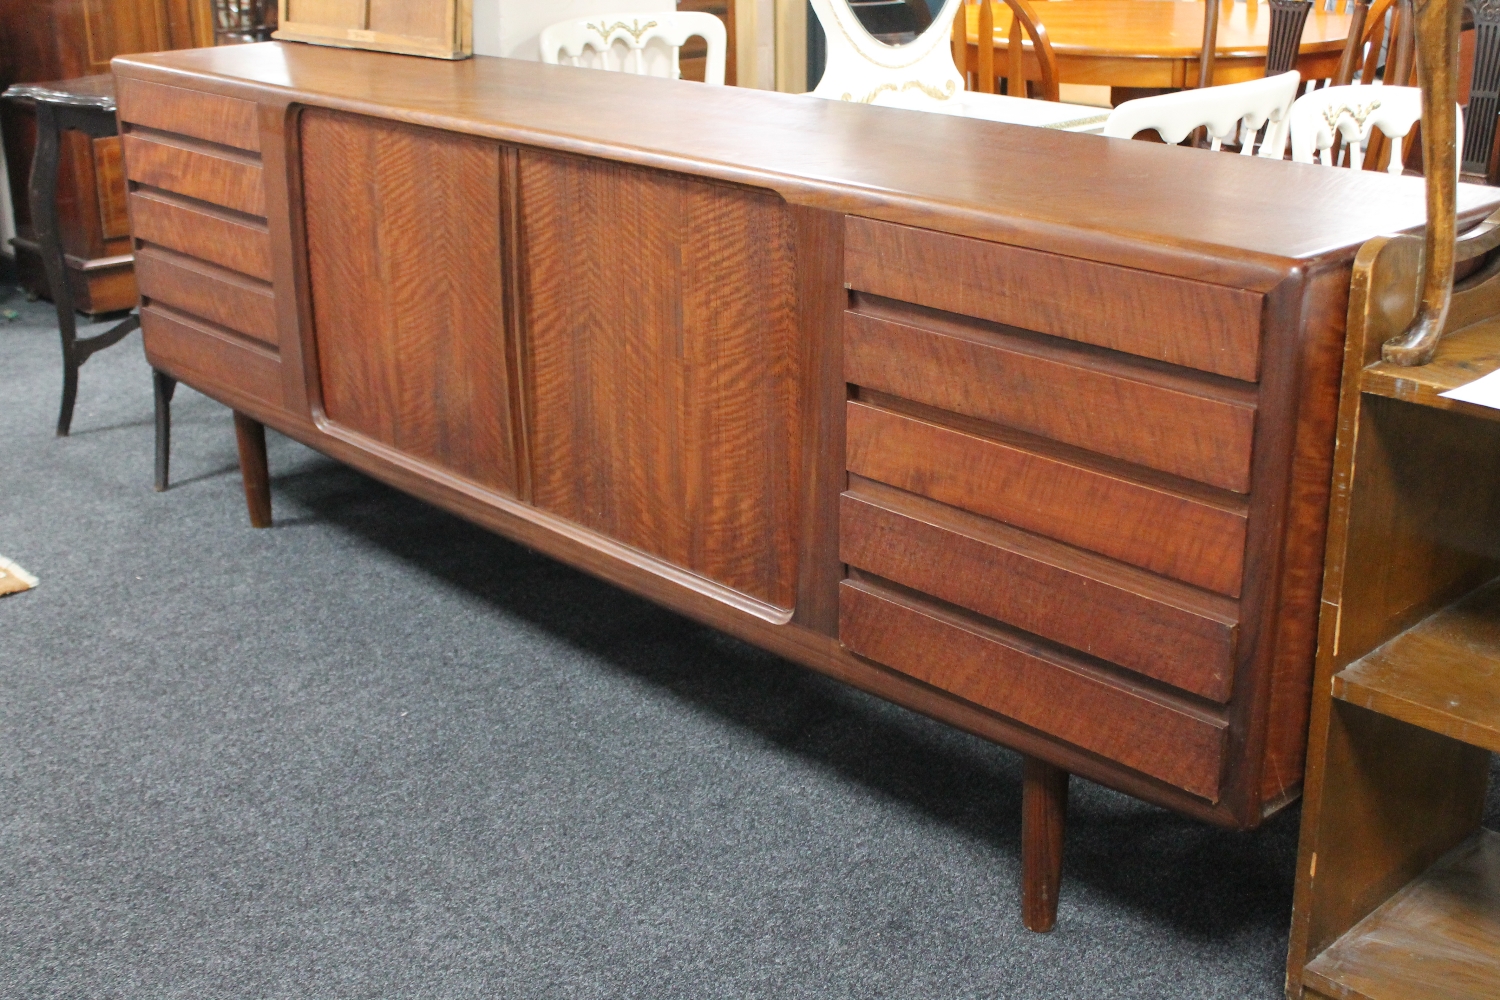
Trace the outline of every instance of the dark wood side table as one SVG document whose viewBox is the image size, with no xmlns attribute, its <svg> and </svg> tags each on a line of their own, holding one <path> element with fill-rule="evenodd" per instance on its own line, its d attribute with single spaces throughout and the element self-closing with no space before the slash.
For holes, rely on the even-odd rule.
<svg viewBox="0 0 1500 1000">
<path fill-rule="evenodd" d="M 13 85 L 3 93 L 4 100 L 29 102 L 34 106 L 37 125 L 37 145 L 30 178 L 29 199 L 38 248 L 57 312 L 63 357 L 63 391 L 57 427 L 58 436 L 68 436 L 76 400 L 79 369 L 93 354 L 116 343 L 140 326 L 139 316 L 134 313 L 101 334 L 78 338 L 75 304 L 66 273 L 57 202 L 61 135 L 70 129 L 96 139 L 118 135 L 113 77 L 105 74 L 55 83 Z M 169 475 L 170 405 L 176 381 L 162 372 L 154 371 L 156 443 L 155 486 L 158 491 L 166 489 Z"/>
</svg>

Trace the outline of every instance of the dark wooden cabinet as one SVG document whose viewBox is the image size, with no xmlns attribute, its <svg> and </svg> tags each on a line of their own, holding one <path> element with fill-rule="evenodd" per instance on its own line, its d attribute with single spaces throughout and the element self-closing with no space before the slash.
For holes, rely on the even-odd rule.
<svg viewBox="0 0 1500 1000">
<path fill-rule="evenodd" d="M 17 82 L 45 82 L 108 73 L 110 59 L 116 55 L 209 45 L 214 42 L 208 0 L 0 0 L 0 89 Z M 91 140 L 78 134 L 64 134 L 60 169 L 59 204 L 63 250 L 76 304 L 86 313 L 103 313 L 132 308 L 136 302 L 119 138 Z M 9 186 L 18 232 L 15 247 L 22 285 L 36 294 L 46 294 L 46 278 L 34 249 L 28 193 L 30 168 L 35 144 L 35 115 L 25 103 L 7 101 L 0 105 L 0 130 L 3 134 Z"/>
<path fill-rule="evenodd" d="M 1374 234 L 1418 227 L 1426 219 L 1421 181 L 887 109 L 482 58 L 456 64 L 308 46 L 226 48 L 117 61 L 136 250 L 143 256 L 144 340 L 150 362 L 241 413 L 487 527 L 771 651 L 1028 755 L 1027 873 L 1055 874 L 1066 770 L 1223 826 L 1248 829 L 1298 796 L 1302 772 L 1343 336 L 1354 252 Z M 1471 220 L 1500 200 L 1492 190 L 1463 187 L 1460 211 Z M 260 520 L 265 520 L 264 457 L 246 462 Z"/>
</svg>

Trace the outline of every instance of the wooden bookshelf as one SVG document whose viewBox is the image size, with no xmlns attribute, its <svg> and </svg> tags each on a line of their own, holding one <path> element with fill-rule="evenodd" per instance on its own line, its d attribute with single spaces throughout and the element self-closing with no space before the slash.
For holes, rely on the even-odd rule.
<svg viewBox="0 0 1500 1000">
<path fill-rule="evenodd" d="M 1494 752 L 1500 751 L 1500 581 L 1494 581 L 1424 620 L 1333 676 L 1332 697 Z"/>
<path fill-rule="evenodd" d="M 1443 393 L 1500 369 L 1500 267 L 1486 263 L 1500 239 L 1500 215 L 1459 244 L 1458 258 L 1478 264 L 1474 277 L 1459 287 L 1436 358 L 1427 366 L 1402 368 L 1380 361 L 1380 345 L 1406 327 L 1415 314 L 1421 245 L 1415 236 L 1381 237 L 1362 247 L 1354 269 L 1339 412 L 1305 783 L 1301 842 L 1286 984 L 1288 998 L 1323 997 L 1339 1000 L 1500 1000 L 1500 835 L 1480 829 L 1492 753 L 1500 750 L 1500 411 L 1443 397 Z"/>
<path fill-rule="evenodd" d="M 1304 983 L 1331 997 L 1350 1000 L 1452 1000 L 1456 998 L 1500 998 L 1500 835 L 1482 830 L 1460 845 L 1359 923 L 1305 968 Z"/>
</svg>

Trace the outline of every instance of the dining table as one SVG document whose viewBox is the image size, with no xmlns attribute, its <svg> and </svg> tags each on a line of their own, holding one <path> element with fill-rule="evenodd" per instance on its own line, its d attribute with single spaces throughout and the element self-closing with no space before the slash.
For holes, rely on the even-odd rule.
<svg viewBox="0 0 1500 1000">
<path fill-rule="evenodd" d="M 1101 85 L 1124 89 L 1179 89 L 1197 86 L 1206 6 L 1202 0 L 1040 0 L 1032 6 L 1045 29 L 1057 59 L 1059 80 L 1068 84 Z M 1213 82 L 1220 85 L 1254 79 L 1264 75 L 1271 19 L 1270 7 L 1253 0 L 1239 4 L 1230 0 L 1221 4 Z M 1350 14 L 1316 8 L 1307 17 L 1297 66 L 1305 79 L 1330 79 L 1337 69 L 1349 30 Z M 994 29 L 996 49 L 1007 50 L 1011 21 L 1010 8 L 1000 3 L 995 12 Z M 966 4 L 967 30 L 971 48 L 977 41 L 979 6 Z M 1029 42 L 1027 48 L 1028 75 L 1036 72 Z"/>
</svg>

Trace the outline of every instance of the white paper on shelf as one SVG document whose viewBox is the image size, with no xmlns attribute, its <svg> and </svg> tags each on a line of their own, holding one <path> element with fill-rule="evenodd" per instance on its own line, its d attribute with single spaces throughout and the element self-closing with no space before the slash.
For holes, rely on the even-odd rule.
<svg viewBox="0 0 1500 1000">
<path fill-rule="evenodd" d="M 1488 407 L 1500 409 L 1500 369 L 1472 382 L 1440 394 L 1443 398 L 1448 398 Z"/>
</svg>

